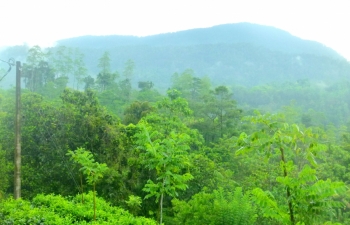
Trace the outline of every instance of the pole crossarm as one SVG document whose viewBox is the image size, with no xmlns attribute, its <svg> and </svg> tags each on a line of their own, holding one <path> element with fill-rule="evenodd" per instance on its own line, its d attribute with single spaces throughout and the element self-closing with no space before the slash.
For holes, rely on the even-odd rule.
<svg viewBox="0 0 350 225">
<path fill-rule="evenodd" d="M 0 83 L 4 77 L 11 71 L 13 65 L 14 67 L 15 65 L 15 59 L 11 58 L 7 61 L 0 59 L 0 61 L 5 63 L 8 64 L 9 68 L 5 74 L 0 78 Z"/>
</svg>

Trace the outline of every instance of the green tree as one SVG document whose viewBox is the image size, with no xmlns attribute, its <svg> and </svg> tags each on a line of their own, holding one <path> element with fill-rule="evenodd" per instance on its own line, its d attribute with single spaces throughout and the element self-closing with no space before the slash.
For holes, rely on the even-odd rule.
<svg viewBox="0 0 350 225">
<path fill-rule="evenodd" d="M 115 89 L 115 81 L 119 76 L 119 74 L 117 73 L 112 73 L 111 70 L 110 65 L 110 61 L 111 61 L 109 52 L 106 51 L 101 57 L 99 60 L 98 66 L 100 69 L 100 71 L 96 79 L 96 83 L 100 91 L 104 91 L 108 89 L 109 88 L 114 87 Z"/>
<path fill-rule="evenodd" d="M 75 149 L 81 146 L 90 150 L 95 156 L 97 161 L 105 162 L 109 165 L 115 165 L 112 172 L 107 173 L 108 181 L 104 178 L 101 182 L 105 185 L 97 187 L 99 192 L 106 198 L 116 203 L 115 196 L 120 196 L 119 201 L 123 202 L 130 193 L 129 189 L 131 185 L 124 187 L 127 182 L 128 178 L 121 175 L 124 171 L 128 171 L 128 167 L 125 162 L 129 155 L 127 145 L 127 139 L 124 128 L 116 117 L 106 111 L 99 103 L 95 93 L 91 90 L 84 92 L 67 89 L 61 94 L 61 99 L 53 101 L 43 97 L 42 95 L 24 90 L 22 94 L 22 145 L 26 147 L 22 152 L 23 169 L 22 192 L 24 198 L 31 198 L 40 193 L 52 193 L 66 195 L 71 195 L 75 193 L 79 184 L 79 179 L 72 171 L 71 162 L 67 161 L 65 155 L 68 149 Z M 7 161 L 13 161 L 14 125 L 14 95 L 11 89 L 0 104 L 0 136 L 2 148 L 6 151 Z"/>
<path fill-rule="evenodd" d="M 134 76 L 135 64 L 133 60 L 130 59 L 126 61 L 124 70 L 123 75 L 127 81 L 128 79 L 130 82 L 133 76 Z"/>
<path fill-rule="evenodd" d="M 178 90 L 182 93 L 183 97 L 189 100 L 191 99 L 192 95 L 192 90 L 195 89 L 197 83 L 195 82 L 194 81 L 195 77 L 194 76 L 194 72 L 192 69 L 188 69 L 186 70 L 180 74 L 176 73 L 172 75 L 172 88 Z"/>
<path fill-rule="evenodd" d="M 207 95 L 209 93 L 211 84 L 207 76 L 202 78 L 195 77 L 194 71 L 191 69 L 187 69 L 181 74 L 180 75 L 176 73 L 172 76 L 172 88 L 180 91 L 185 99 L 188 100 L 190 106 L 194 111 L 199 103 L 203 101 L 203 96 Z"/>
<path fill-rule="evenodd" d="M 90 76 L 88 76 L 84 78 L 83 81 L 85 83 L 84 90 L 87 91 L 89 89 L 93 89 L 95 84 L 95 79 Z"/>
<path fill-rule="evenodd" d="M 213 142 L 217 141 L 225 135 L 230 136 L 234 135 L 238 135 L 238 129 L 239 131 L 238 123 L 240 119 L 241 115 L 241 110 L 238 109 L 236 102 L 232 99 L 232 95 L 226 86 L 220 86 L 215 88 L 215 90 L 204 96 L 202 104 L 198 106 L 197 105 L 198 109 L 196 117 L 202 118 L 198 120 L 193 125 L 193 127 L 198 129 L 203 135 L 207 143 Z"/>
<path fill-rule="evenodd" d="M 124 67 L 123 75 L 124 79 L 119 82 L 120 93 L 125 103 L 129 103 L 131 99 L 132 87 L 132 78 L 134 75 L 135 62 L 130 59 L 125 63 L 125 69 Z"/>
<path fill-rule="evenodd" d="M 56 77 L 68 77 L 73 69 L 73 60 L 71 56 L 72 56 L 72 49 L 65 46 L 57 46 L 59 47 L 53 49 L 49 52 L 49 56 L 50 60 L 52 63 L 55 71 Z"/>
<path fill-rule="evenodd" d="M 130 213 L 131 212 L 135 215 L 136 215 L 138 211 L 139 211 L 141 207 L 142 201 L 141 197 L 132 195 L 130 195 L 129 198 L 129 200 L 125 201 L 130 209 Z"/>
<path fill-rule="evenodd" d="M 85 65 L 84 60 L 84 54 L 82 53 L 77 49 L 75 49 L 74 52 L 74 56 L 75 56 L 73 60 L 74 66 L 73 71 L 73 75 L 75 79 L 76 85 L 76 89 L 79 90 L 80 88 L 80 84 L 84 81 L 88 74 L 88 71 Z M 74 88 L 74 83 L 73 86 Z"/>
<path fill-rule="evenodd" d="M 149 113 L 155 110 L 153 106 L 151 106 L 149 102 L 144 102 L 134 101 L 129 107 L 125 109 L 124 113 L 124 117 L 123 120 L 124 124 L 131 124 L 129 123 L 137 124 L 140 120 L 141 118 L 145 116 Z"/>
<path fill-rule="evenodd" d="M 41 90 L 44 85 L 50 82 L 53 82 L 55 78 L 54 71 L 48 62 L 47 55 L 39 46 L 34 46 L 28 50 L 28 54 L 26 62 L 23 66 L 22 75 L 24 78 L 24 83 L 26 88 L 32 91 L 36 91 L 37 92 Z"/>
<path fill-rule="evenodd" d="M 184 99 L 180 97 L 181 93 L 175 90 L 168 90 L 168 97 L 157 103 L 157 111 L 150 113 L 138 122 L 139 132 L 135 134 L 135 142 L 140 152 L 142 165 L 151 170 L 151 177 L 154 179 L 149 179 L 143 190 L 147 192 L 146 198 L 156 196 L 156 202 L 159 202 L 160 208 L 160 220 L 162 223 L 163 217 L 163 203 L 165 195 L 172 197 L 178 196 L 178 190 L 183 190 L 187 189 L 187 182 L 193 178 L 191 174 L 186 171 L 190 166 L 188 151 L 192 148 L 196 148 L 200 141 L 200 138 L 197 132 L 188 128 L 185 123 L 191 113 L 187 103 Z"/>
<path fill-rule="evenodd" d="M 79 89 L 79 85 L 87 75 L 87 70 L 85 66 L 84 59 L 84 55 L 76 48 L 74 49 L 69 47 L 63 46 L 60 46 L 50 49 L 49 56 L 49 61 L 53 66 L 57 82 L 62 82 L 62 80 L 66 80 L 65 86 L 67 85 L 69 80 L 71 80 L 70 84 L 74 89 Z"/>
<path fill-rule="evenodd" d="M 148 168 L 156 171 L 156 181 L 149 179 L 143 190 L 148 193 L 145 198 L 149 198 L 156 195 L 156 202 L 159 201 L 160 209 L 160 224 L 162 224 L 163 218 L 163 203 L 164 195 L 168 195 L 172 197 L 178 196 L 178 190 L 184 190 L 188 188 L 186 183 L 194 177 L 189 173 L 182 173 L 183 169 L 189 168 L 189 161 L 187 156 L 187 152 L 189 149 L 189 141 L 190 137 L 186 134 L 181 133 L 179 134 L 172 132 L 165 137 L 157 131 L 153 129 L 146 123 L 139 124 L 141 131 L 140 133 L 136 135 L 138 145 L 142 152 L 143 164 Z"/>
<path fill-rule="evenodd" d="M 96 222 L 96 183 L 102 178 L 104 173 L 106 172 L 108 168 L 106 164 L 104 163 L 101 164 L 95 161 L 91 152 L 88 151 L 83 148 L 78 148 L 78 149 L 73 152 L 73 151 L 69 150 L 67 154 L 67 155 L 72 157 L 70 158 L 75 162 L 81 165 L 80 171 L 82 171 L 87 177 L 86 176 L 87 183 L 93 186 L 93 192 L 94 214 L 94 219 Z"/>
<path fill-rule="evenodd" d="M 159 101 L 162 97 L 162 96 L 158 91 L 153 88 L 153 83 L 149 81 L 145 82 L 139 82 L 138 85 L 139 89 L 140 87 L 140 91 L 136 93 L 136 97 L 135 97 L 137 101 L 148 102 L 155 102 Z"/>
<path fill-rule="evenodd" d="M 317 166 L 316 154 L 317 156 L 321 151 L 325 150 L 325 146 L 319 143 L 317 133 L 313 133 L 311 129 L 307 129 L 303 131 L 295 124 L 290 125 L 284 122 L 280 116 L 262 115 L 247 118 L 257 125 L 257 131 L 249 135 L 242 133 L 237 143 L 240 148 L 236 153 L 237 155 L 256 150 L 258 150 L 268 158 L 275 156 L 279 156 L 280 160 L 275 159 L 276 163 L 280 164 L 280 171 L 281 175 L 276 178 L 277 182 L 284 187 L 286 192 L 284 200 L 288 208 L 289 223 L 293 225 L 298 223 L 314 224 L 321 221 L 320 216 L 326 216 L 321 219 L 325 219 L 328 212 L 336 207 L 341 207 L 340 203 L 333 199 L 337 192 L 345 191 L 344 186 L 341 182 L 335 182 L 320 180 L 317 179 L 316 170 L 311 168 Z M 263 194 L 256 194 L 259 200 L 260 205 L 264 204 L 266 197 L 262 198 Z M 285 216 L 280 218 L 285 221 Z"/>
<path fill-rule="evenodd" d="M 153 82 L 149 81 L 141 81 L 139 82 L 138 83 L 138 88 L 142 89 L 140 90 L 142 91 L 146 91 L 152 89 L 154 85 Z"/>
<path fill-rule="evenodd" d="M 111 71 L 110 64 L 111 59 L 110 58 L 110 53 L 107 51 L 105 51 L 99 60 L 98 66 L 100 69 L 102 73 L 109 73 Z"/>
<path fill-rule="evenodd" d="M 100 72 L 97 76 L 96 80 L 96 84 L 98 85 L 100 91 L 104 91 L 108 89 L 109 88 L 113 87 L 113 85 L 115 81 L 118 76 L 118 74 L 116 73 L 109 73 Z"/>
</svg>

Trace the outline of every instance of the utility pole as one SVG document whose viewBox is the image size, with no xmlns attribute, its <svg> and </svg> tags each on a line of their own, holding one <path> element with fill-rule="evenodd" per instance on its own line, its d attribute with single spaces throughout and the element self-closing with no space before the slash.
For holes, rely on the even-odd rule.
<svg viewBox="0 0 350 225">
<path fill-rule="evenodd" d="M 0 82 L 8 75 L 12 68 L 12 66 L 16 66 L 16 106 L 15 127 L 15 140 L 14 161 L 15 165 L 14 176 L 14 199 L 19 199 L 21 196 L 21 141 L 20 126 L 21 128 L 20 119 L 20 113 L 21 91 L 21 65 L 20 61 L 16 61 L 16 65 L 14 60 L 15 59 L 11 58 L 7 61 L 3 61 L 5 60 L 0 59 L 0 63 L 1 62 L 8 64 L 9 68 L 5 74 L 1 77 L 0 78 Z"/>
<path fill-rule="evenodd" d="M 21 198 L 21 135 L 20 131 L 21 125 L 21 115 L 21 106 L 20 108 L 21 102 L 21 62 L 17 61 L 16 62 L 16 108 L 15 129 L 15 144 L 14 161 L 15 165 L 14 176 L 14 199 L 18 199 Z"/>
</svg>

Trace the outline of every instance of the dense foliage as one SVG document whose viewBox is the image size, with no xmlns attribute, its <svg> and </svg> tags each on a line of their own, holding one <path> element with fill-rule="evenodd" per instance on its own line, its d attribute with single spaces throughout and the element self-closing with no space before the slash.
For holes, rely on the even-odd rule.
<svg viewBox="0 0 350 225">
<path fill-rule="evenodd" d="M 214 224 L 290 224 L 294 225 L 311 224 L 350 224 L 349 193 L 349 152 L 350 136 L 348 124 L 347 82 L 321 89 L 302 80 L 277 87 L 272 84 L 253 88 L 221 85 L 213 86 L 207 77 L 196 77 L 194 71 L 189 69 L 173 75 L 171 84 L 165 95 L 157 91 L 152 82 L 146 80 L 138 82 L 138 89 L 133 86 L 135 62 L 127 60 L 121 73 L 112 70 L 109 52 L 104 52 L 97 64 L 100 70 L 94 77 L 87 74 L 80 51 L 63 47 L 47 53 L 37 46 L 29 49 L 27 64 L 23 67 L 22 118 L 22 199 L 14 201 L 11 197 L 13 191 L 14 95 L 14 89 L 0 90 L 0 191 L 0 224 Z M 71 81 L 75 85 L 67 87 Z"/>
<path fill-rule="evenodd" d="M 136 217 L 129 213 L 125 210 L 117 207 L 112 206 L 101 198 L 97 198 L 98 212 L 98 216 L 96 222 L 94 222 L 94 212 L 90 206 L 93 204 L 93 195 L 91 192 L 85 195 L 85 201 L 83 205 L 80 201 L 81 196 L 69 197 L 65 198 L 58 195 L 44 195 L 40 194 L 38 195 L 30 201 L 24 200 L 16 200 L 10 199 L 0 202 L 0 223 L 5 225 L 23 225 L 36 224 L 59 225 L 65 225 L 74 224 L 78 225 L 89 224 L 118 224 L 125 225 L 129 224 L 142 225 L 155 225 L 156 221 L 142 217 Z"/>
</svg>

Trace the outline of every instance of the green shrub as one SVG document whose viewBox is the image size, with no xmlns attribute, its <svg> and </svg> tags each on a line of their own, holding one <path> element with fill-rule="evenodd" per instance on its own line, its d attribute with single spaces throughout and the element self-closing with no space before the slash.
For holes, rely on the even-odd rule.
<svg viewBox="0 0 350 225">
<path fill-rule="evenodd" d="M 96 198 L 96 203 L 98 206 L 97 219 L 95 223 L 93 220 L 93 208 L 91 207 L 93 204 L 93 195 L 91 191 L 90 193 L 86 194 L 84 204 L 81 203 L 81 196 L 79 195 L 74 197 L 66 198 L 54 195 L 37 195 L 31 202 L 23 200 L 17 200 L 9 199 L 0 203 L 0 224 L 9 225 L 66 225 L 73 224 L 77 225 L 90 224 L 101 224 L 142 225 L 153 225 L 157 224 L 154 220 L 142 217 L 135 217 L 126 210 L 112 206 L 101 198 Z"/>
<path fill-rule="evenodd" d="M 255 207 L 251 203 L 248 195 L 244 195 L 241 187 L 237 187 L 234 192 L 226 192 L 221 189 L 217 190 L 212 193 L 201 192 L 193 196 L 191 200 L 187 202 L 177 200 L 173 200 L 174 210 L 176 212 L 174 220 L 179 224 L 185 224 L 192 225 L 199 224 L 222 225 L 249 225 L 254 224 L 257 218 Z"/>
</svg>

